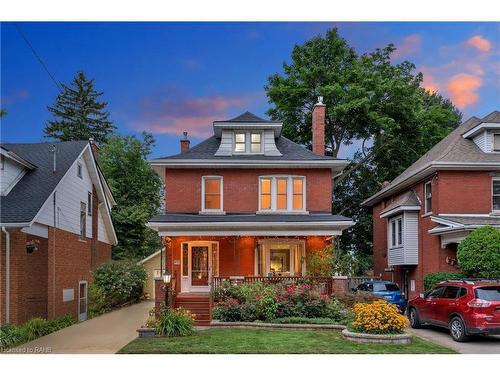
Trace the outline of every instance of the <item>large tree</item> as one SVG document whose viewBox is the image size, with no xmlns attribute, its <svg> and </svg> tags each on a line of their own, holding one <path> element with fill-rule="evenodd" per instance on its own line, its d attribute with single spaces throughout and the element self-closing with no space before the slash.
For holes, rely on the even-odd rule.
<svg viewBox="0 0 500 375">
<path fill-rule="evenodd" d="M 139 139 L 134 136 L 113 136 L 101 147 L 99 163 L 115 198 L 117 204 L 112 211 L 112 217 L 119 243 L 113 248 L 113 259 L 140 259 L 159 249 L 161 245 L 158 234 L 146 226 L 149 219 L 159 211 L 160 206 L 161 180 L 151 167 L 147 161 L 155 141 L 151 134 L 143 133 L 143 140 Z"/>
<path fill-rule="evenodd" d="M 99 100 L 103 93 L 98 91 L 94 88 L 94 79 L 87 79 L 83 71 L 78 71 L 70 85 L 61 84 L 62 90 L 58 95 L 54 105 L 48 108 L 54 118 L 48 121 L 44 130 L 45 137 L 56 139 L 61 141 L 80 140 L 87 140 L 92 137 L 96 142 L 101 143 L 105 142 L 109 136 L 113 133 L 116 128 L 109 119 L 109 113 L 105 110 L 107 103 Z"/>
<path fill-rule="evenodd" d="M 391 63 L 391 54 L 396 50 L 392 44 L 368 54 L 358 55 L 345 39 L 341 38 L 336 29 L 326 31 L 325 36 L 318 36 L 293 49 L 290 63 L 284 63 L 284 73 L 271 75 L 265 88 L 272 107 L 267 113 L 274 119 L 283 121 L 285 136 L 310 147 L 312 109 L 320 94 L 327 107 L 326 120 L 326 149 L 335 157 L 342 147 L 355 143 L 360 145 L 360 150 L 353 155 L 350 165 L 335 184 L 334 212 L 351 217 L 358 223 L 340 236 L 339 249 L 354 256 L 353 269 L 359 274 L 370 266 L 372 246 L 371 210 L 360 206 L 361 202 L 380 189 L 383 182 L 392 180 L 458 125 L 461 115 L 451 102 L 434 93 L 429 93 L 421 87 L 423 77 L 421 73 L 415 73 L 415 65 L 407 61 L 396 64 Z"/>
</svg>

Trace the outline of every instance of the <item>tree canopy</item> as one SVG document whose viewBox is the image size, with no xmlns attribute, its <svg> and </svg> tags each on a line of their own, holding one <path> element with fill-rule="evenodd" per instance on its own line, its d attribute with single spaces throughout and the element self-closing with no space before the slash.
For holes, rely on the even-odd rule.
<svg viewBox="0 0 500 375">
<path fill-rule="evenodd" d="M 142 140 L 132 136 L 111 136 L 100 150 L 99 163 L 117 203 L 112 212 L 112 217 L 119 243 L 113 248 L 113 259 L 140 259 L 158 250 L 162 246 L 157 234 L 145 225 L 152 216 L 158 213 L 160 206 L 160 199 L 162 182 L 160 178 L 146 161 L 154 144 L 154 139 L 152 135 L 144 132 Z"/>
<path fill-rule="evenodd" d="M 271 108 L 267 112 L 272 119 L 283 121 L 283 135 L 310 148 L 312 109 L 319 96 L 323 96 L 323 101 L 326 105 L 325 138 L 327 152 L 336 158 L 341 148 L 351 145 L 358 146 L 359 150 L 351 158 L 351 164 L 335 184 L 333 212 L 352 217 L 357 224 L 343 233 L 340 239 L 340 248 L 356 256 L 359 263 L 356 267 L 360 273 L 369 267 L 372 243 L 371 210 L 360 206 L 362 201 L 379 190 L 383 182 L 392 180 L 456 127 L 460 123 L 461 115 L 451 102 L 436 93 L 430 93 L 421 87 L 423 75 L 415 72 L 415 65 L 408 61 L 395 64 L 391 61 L 391 56 L 396 49 L 392 44 L 369 53 L 360 55 L 339 35 L 337 29 L 331 29 L 323 36 L 317 36 L 301 45 L 295 45 L 291 55 L 291 63 L 283 63 L 283 73 L 271 74 L 265 87 Z"/>
<path fill-rule="evenodd" d="M 101 143 L 105 142 L 109 136 L 113 133 L 116 128 L 109 119 L 109 113 L 105 110 L 107 103 L 99 100 L 103 93 L 98 91 L 94 88 L 94 79 L 87 79 L 83 71 L 79 71 L 69 86 L 62 84 L 62 92 L 58 94 L 54 105 L 47 108 L 53 114 L 53 119 L 48 121 L 44 130 L 44 137 L 51 138 L 62 141 L 81 140 L 87 140 L 92 137 L 96 142 Z"/>
</svg>

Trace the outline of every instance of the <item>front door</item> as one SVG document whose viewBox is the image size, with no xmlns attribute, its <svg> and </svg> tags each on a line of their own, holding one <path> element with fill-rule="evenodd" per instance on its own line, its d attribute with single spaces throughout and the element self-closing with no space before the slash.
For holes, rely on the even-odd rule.
<svg viewBox="0 0 500 375">
<path fill-rule="evenodd" d="M 181 292 L 209 292 L 210 288 L 211 278 L 218 275 L 218 242 L 195 241 L 182 244 L 181 254 L 182 260 L 182 269 Z"/>
<path fill-rule="evenodd" d="M 88 284 L 87 281 L 81 281 L 79 284 L 79 288 L 78 313 L 79 321 L 83 321 L 87 319 L 87 288 Z"/>
<path fill-rule="evenodd" d="M 191 285 L 193 288 L 202 287 L 208 287 L 209 283 L 209 246 L 191 246 Z"/>
</svg>

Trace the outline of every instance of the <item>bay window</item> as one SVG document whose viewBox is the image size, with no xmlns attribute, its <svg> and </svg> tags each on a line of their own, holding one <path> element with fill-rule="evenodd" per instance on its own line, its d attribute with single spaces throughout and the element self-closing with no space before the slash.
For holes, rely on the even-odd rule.
<svg viewBox="0 0 500 375">
<path fill-rule="evenodd" d="M 259 211 L 276 211 L 293 212 L 291 211 L 303 212 L 306 210 L 305 203 L 305 177 L 299 176 L 264 176 L 259 178 Z"/>
<path fill-rule="evenodd" d="M 222 212 L 223 208 L 223 182 L 222 177 L 218 176 L 202 176 L 202 211 L 207 212 Z"/>
<path fill-rule="evenodd" d="M 402 216 L 401 216 L 393 218 L 389 221 L 389 225 L 388 229 L 389 233 L 389 246 L 390 248 L 399 247 L 403 245 L 403 220 Z"/>
</svg>

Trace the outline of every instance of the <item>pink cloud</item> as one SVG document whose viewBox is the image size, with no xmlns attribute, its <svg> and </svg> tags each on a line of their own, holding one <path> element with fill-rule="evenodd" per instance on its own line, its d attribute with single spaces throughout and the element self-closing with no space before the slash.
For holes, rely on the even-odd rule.
<svg viewBox="0 0 500 375">
<path fill-rule="evenodd" d="M 243 111 L 247 105 L 251 102 L 252 96 L 246 95 L 235 97 L 230 97 L 219 95 L 213 95 L 202 97 L 186 97 L 175 90 L 173 90 L 166 94 L 159 94 L 158 96 L 145 98 L 140 102 L 140 111 L 139 118 L 132 123 L 132 127 L 142 130 L 146 130 L 154 133 L 169 134 L 176 134 L 180 135 L 183 131 L 187 131 L 191 136 L 200 137 L 204 137 L 210 135 L 212 131 L 212 122 L 215 120 L 226 119 L 230 117 L 228 113 L 233 113 L 237 109 Z"/>
<path fill-rule="evenodd" d="M 427 91 L 431 92 L 435 92 L 439 91 L 439 86 L 438 82 L 436 82 L 434 77 L 429 70 L 425 67 L 424 67 L 420 70 L 423 74 L 423 78 L 422 87 L 424 87 Z"/>
<path fill-rule="evenodd" d="M 30 97 L 30 93 L 26 90 L 22 89 L 16 91 L 9 95 L 5 95 L 1 96 L 1 99 L 2 105 L 8 105 L 25 100 Z"/>
<path fill-rule="evenodd" d="M 479 99 L 479 95 L 477 91 L 482 85 L 482 79 L 476 76 L 462 73 L 451 77 L 447 84 L 447 90 L 449 94 L 451 99 L 458 107 L 463 108 L 476 103 Z"/>
<path fill-rule="evenodd" d="M 491 48 L 491 42 L 487 39 L 483 37 L 480 35 L 476 35 L 467 40 L 466 44 L 477 49 L 482 52 L 489 52 Z"/>
<path fill-rule="evenodd" d="M 420 51 L 421 46 L 422 42 L 420 34 L 411 34 L 403 39 L 399 45 L 396 45 L 396 50 L 393 54 L 393 57 L 398 58 L 416 53 L 416 52 Z"/>
</svg>

